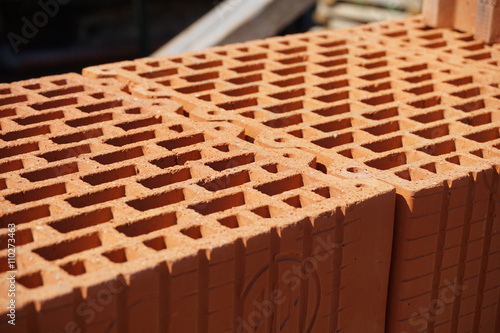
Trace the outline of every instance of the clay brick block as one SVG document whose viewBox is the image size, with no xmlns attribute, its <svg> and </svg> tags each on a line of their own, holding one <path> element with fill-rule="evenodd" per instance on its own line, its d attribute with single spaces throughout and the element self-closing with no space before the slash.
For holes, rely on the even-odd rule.
<svg viewBox="0 0 500 333">
<path fill-rule="evenodd" d="M 449 27 L 475 34 L 477 38 L 481 39 L 490 44 L 500 42 L 500 27 L 498 24 L 500 17 L 500 4 L 495 0 L 476 0 L 472 1 L 462 0 L 425 0 L 423 4 L 423 13 L 426 23 L 435 27 Z"/>
<path fill-rule="evenodd" d="M 316 332 L 340 330 L 351 332 L 384 331 L 395 199 L 394 187 L 375 180 L 344 179 L 317 171 L 317 157 L 294 148 L 268 149 L 246 142 L 244 129 L 225 122 L 195 122 L 187 116 L 204 113 L 209 106 L 186 102 L 182 104 L 164 96 L 153 100 L 133 98 L 127 92 L 130 87 L 109 79 L 90 80 L 74 74 L 3 84 L 0 102 L 0 178 L 2 182 L 0 201 L 0 301 L 7 302 L 7 224 L 16 223 L 18 328 L 23 332 L 41 331 L 132 332 L 144 329 L 148 331 L 195 332 L 251 331 Z M 2 307 L 0 327 L 10 330 Z"/>
<path fill-rule="evenodd" d="M 378 179 L 396 187 L 395 233 L 386 332 L 427 330 L 453 332 L 458 327 L 471 331 L 481 325 L 481 331 L 494 333 L 496 325 L 492 308 L 499 305 L 490 294 L 498 295 L 499 283 L 485 288 L 486 281 L 493 281 L 500 264 L 493 242 L 500 224 L 495 214 L 500 140 L 497 111 L 500 96 L 497 45 L 486 46 L 468 34 L 445 29 L 432 29 L 425 26 L 420 16 L 405 20 L 366 25 L 344 31 L 311 33 L 232 45 L 158 59 L 141 59 L 131 62 L 105 65 L 86 69 L 84 75 L 94 78 L 111 77 L 128 84 L 130 93 L 141 98 L 154 99 L 166 96 L 183 103 L 207 106 L 190 112 L 190 117 L 202 121 L 226 121 L 245 129 L 246 140 L 263 147 L 277 149 L 296 147 L 317 157 L 317 170 L 352 179 Z M 453 291 L 451 300 L 444 291 Z"/>
</svg>

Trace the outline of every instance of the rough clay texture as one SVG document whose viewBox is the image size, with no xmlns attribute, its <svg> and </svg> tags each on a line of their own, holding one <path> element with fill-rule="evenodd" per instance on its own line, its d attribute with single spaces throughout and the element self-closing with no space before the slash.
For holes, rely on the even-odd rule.
<svg viewBox="0 0 500 333">
<path fill-rule="evenodd" d="M 2 225 L 15 219 L 19 225 L 19 264 L 28 275 L 20 279 L 25 331 L 60 329 L 60 317 L 73 318 L 81 328 L 87 326 L 75 308 L 98 293 L 108 281 L 122 281 L 126 287 L 86 330 L 134 331 L 139 323 L 150 331 L 197 332 L 322 332 L 340 330 L 350 332 L 497 332 L 500 327 L 500 220 L 498 210 L 500 71 L 499 45 L 486 46 L 467 33 L 426 27 L 421 16 L 403 20 L 373 24 L 346 30 L 279 37 L 157 59 L 147 58 L 84 69 L 86 79 L 73 75 L 15 83 L 1 87 L 1 136 Z M 293 288 L 282 280 L 297 265 L 303 269 L 323 240 L 335 247 L 327 261 L 318 261 L 316 273 Z M 286 290 L 285 303 L 275 302 L 270 315 L 254 321 L 255 305 L 270 299 L 274 290 Z"/>
<path fill-rule="evenodd" d="M 70 321 L 86 332 L 227 332 L 251 328 L 255 331 L 320 332 L 328 330 L 366 331 L 372 329 L 383 330 L 392 237 L 395 190 L 377 181 L 345 180 L 316 171 L 315 156 L 292 149 L 265 149 L 244 141 L 242 130 L 228 123 L 196 123 L 183 116 L 185 112 L 183 105 L 169 101 L 138 101 L 112 88 L 105 89 L 75 74 L 14 83 L 2 87 L 2 139 L 0 168 L 2 175 L 1 226 L 16 222 L 18 273 L 18 320 L 16 328 L 21 332 L 62 332 Z M 5 305 L 7 293 L 7 230 L 3 228 L 0 240 L 2 250 L 0 294 Z M 86 314 L 93 299 L 104 299 L 104 310 L 95 313 L 91 321 Z M 259 307 L 270 307 L 271 316 L 265 317 Z M 2 314 L 2 331 L 10 330 Z"/>
</svg>

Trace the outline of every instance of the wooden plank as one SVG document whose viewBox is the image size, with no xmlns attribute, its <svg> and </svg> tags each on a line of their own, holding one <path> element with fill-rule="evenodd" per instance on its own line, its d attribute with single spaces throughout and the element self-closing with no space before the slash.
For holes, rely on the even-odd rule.
<svg viewBox="0 0 500 333">
<path fill-rule="evenodd" d="M 264 38 L 275 35 L 311 6 L 316 1 L 312 0 L 226 0 L 220 4 L 172 40 L 155 52 L 152 56 L 158 56 L 202 49 L 213 46 Z"/>
</svg>

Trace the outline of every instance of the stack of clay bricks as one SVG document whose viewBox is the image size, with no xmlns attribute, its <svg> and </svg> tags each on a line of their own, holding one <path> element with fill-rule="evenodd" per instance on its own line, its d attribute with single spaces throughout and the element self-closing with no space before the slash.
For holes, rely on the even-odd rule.
<svg viewBox="0 0 500 333">
<path fill-rule="evenodd" d="M 0 272 L 1 330 L 9 333 L 9 275 L 16 275 L 16 332 L 34 332 L 492 332 L 500 331 L 500 216 L 499 212 L 500 112 L 499 45 L 485 45 L 467 33 L 426 27 L 420 16 L 340 30 L 271 38 L 167 57 L 142 59 L 86 68 L 82 75 L 70 74 L 0 85 Z M 10 224 L 15 224 L 16 267 L 8 267 Z"/>
</svg>

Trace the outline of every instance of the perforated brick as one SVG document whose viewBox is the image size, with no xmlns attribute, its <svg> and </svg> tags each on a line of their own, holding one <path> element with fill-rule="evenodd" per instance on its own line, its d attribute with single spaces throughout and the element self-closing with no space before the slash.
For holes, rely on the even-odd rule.
<svg viewBox="0 0 500 333">
<path fill-rule="evenodd" d="M 16 223 L 17 283 L 17 310 L 16 329 L 20 332 L 58 332 L 76 328 L 86 332 L 158 332 L 221 332 L 242 330 L 299 332 L 352 331 L 383 331 L 392 238 L 395 191 L 389 186 L 375 180 L 348 180 L 318 172 L 315 156 L 296 149 L 268 149 L 246 142 L 243 129 L 225 122 L 195 122 L 187 117 L 204 111 L 168 99 L 150 100 L 133 98 L 127 94 L 128 86 L 106 79 L 93 81 L 74 74 L 3 84 L 0 100 L 0 300 L 6 303 L 8 286 L 7 245 L 9 223 Z M 11 329 L 2 307 L 0 325 L 2 331 Z"/>
<path fill-rule="evenodd" d="M 500 140 L 498 115 L 500 105 L 498 45 L 486 46 L 467 33 L 425 27 L 420 16 L 404 20 L 368 25 L 341 31 L 302 34 L 232 45 L 158 59 L 144 59 L 84 69 L 84 75 L 94 78 L 113 78 L 129 87 L 129 93 L 144 99 L 171 98 L 184 104 L 204 105 L 204 109 L 192 110 L 189 117 L 202 121 L 227 121 L 245 128 L 246 140 L 267 148 L 299 148 L 317 156 L 319 170 L 347 178 L 383 180 L 397 189 L 396 221 L 390 285 L 387 332 L 409 331 L 454 332 L 458 330 L 493 332 L 497 329 L 500 288 L 499 220 L 497 216 L 498 170 Z M 457 292 L 451 300 L 443 301 L 440 296 L 451 285 Z"/>
</svg>

